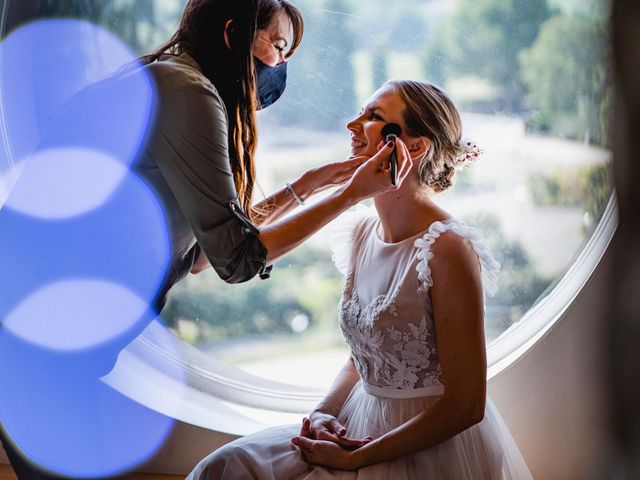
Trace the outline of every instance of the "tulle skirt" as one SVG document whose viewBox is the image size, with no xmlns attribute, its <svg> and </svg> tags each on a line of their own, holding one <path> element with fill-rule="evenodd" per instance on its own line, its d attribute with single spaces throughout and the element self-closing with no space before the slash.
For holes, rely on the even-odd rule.
<svg viewBox="0 0 640 480">
<path fill-rule="evenodd" d="M 270 428 L 234 441 L 217 450 L 200 462 L 189 476 L 187 480 L 313 480 L 322 479 L 351 480 L 446 480 L 516 480 L 533 479 L 514 441 L 491 400 L 487 398 L 484 418 L 481 422 L 446 441 L 428 449 L 387 462 L 373 465 L 354 471 L 343 471 L 309 466 L 303 459 L 299 451 L 291 445 L 291 438 L 300 434 L 300 424 Z M 353 388 L 338 417 L 340 421 L 347 429 L 347 436 L 352 438 L 379 437 L 402 424 L 437 401 L 435 396 L 406 399 L 387 398 L 368 394 L 361 381 Z"/>
</svg>

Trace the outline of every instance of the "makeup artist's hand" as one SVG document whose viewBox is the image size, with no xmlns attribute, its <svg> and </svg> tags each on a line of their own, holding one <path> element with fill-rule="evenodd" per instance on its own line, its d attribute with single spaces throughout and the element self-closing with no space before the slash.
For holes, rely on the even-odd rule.
<svg viewBox="0 0 640 480">
<path fill-rule="evenodd" d="M 390 156 L 393 150 L 393 143 L 391 142 L 384 145 L 378 152 L 378 153 L 363 163 L 356 171 L 353 176 L 345 185 L 345 192 L 357 202 L 384 193 L 398 189 L 406 178 L 411 170 L 413 163 L 411 156 L 406 146 L 399 137 L 396 142 L 398 164 L 397 181 L 395 186 L 391 184 L 389 168 L 390 160 Z"/>
<path fill-rule="evenodd" d="M 332 187 L 341 185 L 351 178 L 357 169 L 371 157 L 364 156 L 358 156 L 356 157 L 350 157 L 343 161 L 333 162 L 313 168 L 304 173 L 300 180 L 306 186 L 306 190 L 310 192 L 309 196 Z"/>
</svg>

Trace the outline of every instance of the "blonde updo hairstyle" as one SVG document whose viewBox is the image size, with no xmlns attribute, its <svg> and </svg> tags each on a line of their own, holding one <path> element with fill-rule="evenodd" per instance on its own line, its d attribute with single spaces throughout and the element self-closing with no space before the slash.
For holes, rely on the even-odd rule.
<svg viewBox="0 0 640 480">
<path fill-rule="evenodd" d="M 447 94 L 434 85 L 424 82 L 408 80 L 395 80 L 384 83 L 383 88 L 387 88 L 399 95 L 406 105 L 404 119 L 408 135 L 412 137 L 427 137 L 431 142 L 431 146 L 427 154 L 418 166 L 417 172 L 418 179 L 422 185 L 437 193 L 442 192 L 452 186 L 459 152 L 462 129 L 459 112 Z"/>
</svg>

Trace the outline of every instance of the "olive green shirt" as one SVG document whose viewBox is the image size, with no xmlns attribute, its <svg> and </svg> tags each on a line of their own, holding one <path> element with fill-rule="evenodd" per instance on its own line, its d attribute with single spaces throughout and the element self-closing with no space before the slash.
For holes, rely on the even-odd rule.
<svg viewBox="0 0 640 480">
<path fill-rule="evenodd" d="M 154 190 L 164 208 L 171 242 L 171 266 L 159 295 L 161 306 L 169 288 L 189 272 L 201 248 L 219 276 L 228 283 L 244 282 L 258 274 L 267 279 L 270 269 L 266 264 L 266 250 L 260 240 L 258 230 L 247 217 L 238 201 L 229 159 L 228 118 L 224 103 L 212 83 L 202 74 L 196 61 L 186 54 L 176 56 L 163 56 L 161 60 L 146 66 L 156 90 L 154 121 L 148 140 L 134 168 Z"/>
</svg>

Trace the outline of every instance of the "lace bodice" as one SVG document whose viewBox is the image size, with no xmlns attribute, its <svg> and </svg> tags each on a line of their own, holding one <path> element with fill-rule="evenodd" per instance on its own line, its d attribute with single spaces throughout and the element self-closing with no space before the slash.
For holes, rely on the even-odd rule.
<svg viewBox="0 0 640 480">
<path fill-rule="evenodd" d="M 383 242 L 377 235 L 378 219 L 369 213 L 358 212 L 346 214 L 337 221 L 330 239 L 336 265 L 346 278 L 339 310 L 340 328 L 351 350 L 352 357 L 367 390 L 374 395 L 397 398 L 410 398 L 444 393 L 442 373 L 438 356 L 429 288 L 433 285 L 429 264 L 432 257 L 431 246 L 443 232 L 451 231 L 471 241 L 480 260 L 485 291 L 492 294 L 495 290 L 495 278 L 499 267 L 477 231 L 456 220 L 433 223 L 428 230 L 398 243 L 390 244 Z"/>
</svg>

